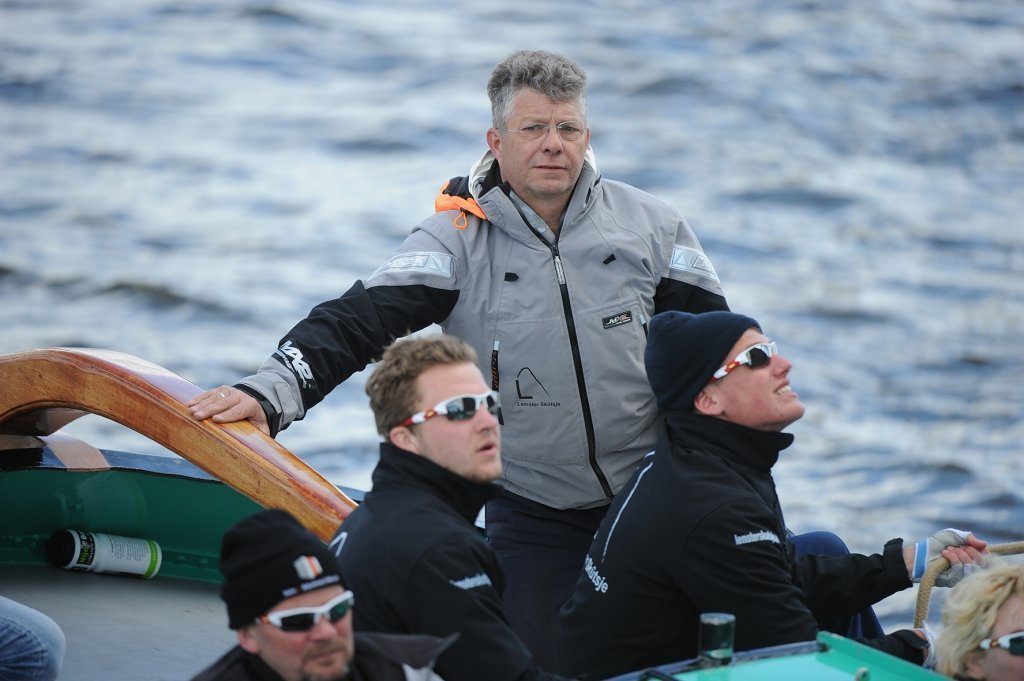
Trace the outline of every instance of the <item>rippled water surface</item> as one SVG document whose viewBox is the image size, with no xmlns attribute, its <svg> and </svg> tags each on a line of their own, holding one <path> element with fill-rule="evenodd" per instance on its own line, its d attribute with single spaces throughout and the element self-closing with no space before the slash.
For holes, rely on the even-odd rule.
<svg viewBox="0 0 1024 681">
<path fill-rule="evenodd" d="M 630 182 L 673 203 L 687 216 L 719 271 L 732 307 L 757 318 L 795 365 L 790 379 L 809 409 L 775 473 L 792 528 L 836 530 L 858 551 L 875 551 L 892 535 L 913 538 L 948 525 L 967 527 L 998 543 L 1024 536 L 1024 226 L 1024 6 L 1014 2 L 662 2 L 631 0 L 596 2 L 330 2 L 315 0 L 227 2 L 0 0 L 0 353 L 55 345 L 113 348 L 152 360 L 205 387 L 232 381 L 260 365 L 282 334 L 312 306 L 369 274 L 431 208 L 436 189 L 449 177 L 465 173 L 482 150 L 490 115 L 483 88 L 492 66 L 514 48 L 549 48 L 573 56 L 592 76 L 588 118 L 603 175 Z M 279 438 L 335 481 L 366 486 L 377 443 L 358 376 Z M 96 418 L 72 427 L 96 444 L 132 449 L 149 447 Z M 907 593 L 881 608 L 893 623 L 909 618 Z"/>
</svg>

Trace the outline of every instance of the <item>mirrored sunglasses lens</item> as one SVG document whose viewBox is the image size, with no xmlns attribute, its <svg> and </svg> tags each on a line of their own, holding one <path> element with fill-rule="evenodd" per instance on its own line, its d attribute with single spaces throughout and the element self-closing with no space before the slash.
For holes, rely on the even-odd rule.
<svg viewBox="0 0 1024 681">
<path fill-rule="evenodd" d="M 1024 632 L 1021 632 L 1014 635 L 1009 641 L 1007 649 L 1010 654 L 1017 656 L 1024 656 Z"/>
<path fill-rule="evenodd" d="M 500 410 L 499 400 L 496 393 L 489 393 L 486 399 L 487 409 L 491 414 L 496 416 Z"/>
<path fill-rule="evenodd" d="M 346 601 L 340 603 L 329 610 L 328 614 L 329 618 L 332 623 L 338 622 L 346 616 L 350 608 L 350 602 Z"/>
<path fill-rule="evenodd" d="M 474 398 L 468 396 L 450 400 L 445 406 L 448 420 L 463 420 L 471 418 L 475 414 L 476 408 L 476 402 Z"/>
</svg>

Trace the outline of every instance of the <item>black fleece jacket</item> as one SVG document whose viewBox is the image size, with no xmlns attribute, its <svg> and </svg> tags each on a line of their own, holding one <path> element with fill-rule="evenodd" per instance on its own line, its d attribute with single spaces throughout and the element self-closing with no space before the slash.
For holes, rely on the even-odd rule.
<svg viewBox="0 0 1024 681">
<path fill-rule="evenodd" d="M 902 540 L 889 541 L 881 555 L 797 556 L 788 538 L 771 471 L 781 451 L 793 442 L 792 435 L 759 431 L 697 414 L 666 413 L 667 434 L 654 454 L 645 458 L 627 486 L 618 494 L 595 537 L 573 595 L 562 610 L 562 671 L 595 679 L 696 656 L 700 612 L 727 612 L 736 615 L 735 647 L 737 651 L 815 639 L 820 623 L 851 615 L 911 584 L 902 557 Z M 865 642 L 884 651 L 920 664 L 924 641 L 909 631 Z"/>
<path fill-rule="evenodd" d="M 356 629 L 396 633 L 419 633 L 445 637 L 458 631 L 459 639 L 438 658 L 435 669 L 446 681 L 516 681 L 559 679 L 537 668 L 529 651 L 509 627 L 501 600 L 505 579 L 494 554 L 473 522 L 484 502 L 500 492 L 498 485 L 473 483 L 416 454 L 382 442 L 380 460 L 372 475 L 373 487 L 361 505 L 344 522 L 331 544 L 338 555 L 341 581 L 356 594 L 358 606 L 353 610 Z"/>
</svg>

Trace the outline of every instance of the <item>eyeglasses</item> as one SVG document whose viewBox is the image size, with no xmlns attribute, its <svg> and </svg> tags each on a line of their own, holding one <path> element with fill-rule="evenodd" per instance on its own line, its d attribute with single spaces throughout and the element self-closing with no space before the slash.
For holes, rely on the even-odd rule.
<svg viewBox="0 0 1024 681">
<path fill-rule="evenodd" d="M 346 616 L 354 604 L 354 594 L 350 591 L 345 591 L 321 606 L 299 608 L 270 612 L 257 618 L 259 622 L 271 624 L 286 632 L 304 632 L 313 628 L 322 616 L 326 616 L 331 623 L 336 623 Z"/>
<path fill-rule="evenodd" d="M 979 648 L 983 650 L 987 650 L 995 648 L 1002 648 L 1008 651 L 1011 655 L 1020 656 L 1024 656 L 1024 631 L 1017 631 L 995 639 L 989 638 L 980 642 Z"/>
<path fill-rule="evenodd" d="M 755 344 L 744 350 L 732 361 L 721 367 L 715 372 L 709 382 L 711 383 L 724 377 L 742 365 L 748 365 L 754 369 L 768 365 L 772 356 L 777 355 L 779 351 L 775 342 Z"/>
<path fill-rule="evenodd" d="M 506 131 L 519 134 L 524 140 L 531 141 L 535 141 L 547 136 L 549 128 L 554 128 L 562 140 L 568 142 L 574 142 L 579 140 L 588 129 L 575 122 L 564 122 L 556 125 L 552 125 L 537 123 L 529 124 L 517 129 L 506 129 Z"/>
<path fill-rule="evenodd" d="M 500 396 L 495 390 L 477 395 L 463 395 L 454 397 L 436 405 L 430 409 L 416 413 L 402 421 L 398 426 L 409 426 L 422 423 L 429 419 L 439 415 L 445 415 L 448 420 L 470 420 L 485 403 L 487 410 L 493 415 L 497 416 L 500 412 Z"/>
</svg>

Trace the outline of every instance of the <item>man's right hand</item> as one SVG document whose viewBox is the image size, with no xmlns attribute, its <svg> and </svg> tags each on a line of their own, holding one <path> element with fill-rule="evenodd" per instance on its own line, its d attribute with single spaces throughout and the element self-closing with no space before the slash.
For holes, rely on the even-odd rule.
<svg viewBox="0 0 1024 681">
<path fill-rule="evenodd" d="M 217 423 L 224 423 L 248 420 L 268 436 L 270 431 L 264 410 L 256 399 L 236 388 L 222 386 L 204 392 L 189 401 L 187 405 L 193 417 L 199 420 L 210 418 Z"/>
</svg>

